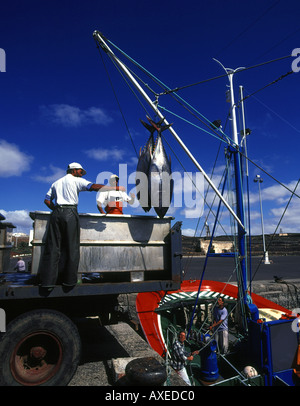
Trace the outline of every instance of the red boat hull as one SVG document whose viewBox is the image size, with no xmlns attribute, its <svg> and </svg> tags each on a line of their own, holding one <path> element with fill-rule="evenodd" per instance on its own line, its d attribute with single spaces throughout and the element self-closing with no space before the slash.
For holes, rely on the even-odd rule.
<svg viewBox="0 0 300 406">
<path fill-rule="evenodd" d="M 197 292 L 199 287 L 199 281 L 183 281 L 180 289 L 176 291 L 165 292 L 165 291 L 138 293 L 136 301 L 136 306 L 141 326 L 151 348 L 156 351 L 159 355 L 164 356 L 166 350 L 163 339 L 161 336 L 157 312 L 156 314 L 154 309 L 157 309 L 162 299 L 168 294 L 174 294 L 182 292 Z M 238 288 L 233 285 L 215 281 L 206 280 L 202 281 L 201 292 L 206 291 L 211 291 L 226 295 L 235 299 L 238 297 Z M 271 309 L 276 310 L 285 314 L 292 314 L 289 310 L 271 301 L 253 293 L 251 296 L 253 303 L 260 309 Z"/>
</svg>

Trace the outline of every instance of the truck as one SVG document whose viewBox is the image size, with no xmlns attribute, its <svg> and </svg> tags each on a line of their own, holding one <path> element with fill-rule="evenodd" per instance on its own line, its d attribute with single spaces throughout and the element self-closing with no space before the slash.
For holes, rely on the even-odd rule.
<svg viewBox="0 0 300 406">
<path fill-rule="evenodd" d="M 19 285 L 5 280 L 5 272 L 2 277 L 0 289 L 0 305 L 2 322 L 0 326 L 0 386 L 66 386 L 72 378 L 80 362 L 81 340 L 74 318 L 98 316 L 103 326 L 117 322 L 118 310 L 118 296 L 126 294 L 154 291 L 170 291 L 179 289 L 181 282 L 181 222 L 171 225 L 172 217 L 160 218 L 148 215 L 108 215 L 88 213 L 80 213 L 80 261 L 78 271 L 78 283 L 71 289 L 58 284 L 52 289 L 42 288 L 39 284 L 39 272 L 51 212 L 37 211 L 29 213 L 33 221 L 32 258 L 30 277 L 26 284 Z M 9 244 L 4 242 L 1 246 L 1 251 L 5 250 L 6 264 Z M 4 226 L 0 231 L 9 234 Z"/>
</svg>

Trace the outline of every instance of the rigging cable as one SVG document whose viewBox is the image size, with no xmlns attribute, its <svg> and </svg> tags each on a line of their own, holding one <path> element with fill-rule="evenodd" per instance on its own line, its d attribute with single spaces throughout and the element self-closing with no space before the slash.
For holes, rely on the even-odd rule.
<svg viewBox="0 0 300 406">
<path fill-rule="evenodd" d="M 133 145 L 136 153 L 137 154 L 136 148 L 135 147 L 127 124 L 124 116 L 122 112 L 120 104 L 118 100 L 112 84 L 112 82 L 107 72 L 108 77 L 110 82 L 115 96 L 118 104 L 124 121 Z M 113 63 L 123 78 L 130 89 L 136 97 L 144 109 L 145 109 L 143 104 L 141 103 L 136 94 L 130 85 L 127 80 L 117 66 L 112 58 L 110 58 Z M 167 143 L 171 149 L 175 156 L 179 162 L 180 164 L 180 161 L 170 146 L 169 143 Z M 100 49 L 98 45 L 97 43 L 97 47 L 99 51 L 101 50 Z M 147 111 L 146 109 L 146 114 L 150 115 Z M 100 51 L 101 56 L 102 61 L 103 59 Z M 105 68 L 106 70 L 106 67 L 103 60 Z M 210 208 L 210 211 L 212 211 L 211 206 Z M 200 220 L 200 218 L 199 217 L 198 224 Z M 195 187 L 197 186 L 193 183 Z M 182 165 L 183 169 L 185 168 Z M 165 141 L 166 141 L 164 137 L 163 137 Z M 205 202 L 205 198 L 204 196 L 204 200 Z M 150 89 L 149 86 L 148 89 Z M 214 216 L 214 213 L 212 212 L 213 214 Z"/>
<path fill-rule="evenodd" d="M 288 190 L 292 193 L 291 197 L 285 210 L 275 231 L 272 238 L 273 239 L 275 234 L 284 215 L 290 203 L 292 198 L 294 195 L 298 197 L 299 199 L 299 197 L 295 192 L 299 183 L 300 179 L 299 180 L 293 192 L 284 185 L 261 168 L 260 168 L 261 170 L 277 182 L 279 183 Z M 255 92 L 249 95 L 242 100 L 241 101 L 245 100 L 250 97 L 262 90 L 284 78 L 294 72 L 291 71 L 272 82 Z M 174 92 L 176 92 L 187 87 L 189 87 L 194 86 L 201 83 L 204 83 L 204 81 L 196 83 L 171 90 L 166 91 L 161 94 L 170 94 Z M 290 57 L 290 55 L 288 56 L 260 64 L 247 68 L 245 70 L 254 68 L 260 66 L 282 59 Z M 246 156 L 239 151 L 245 158 L 251 162 L 256 166 L 259 167 L 258 165 L 257 165 Z M 217 78 L 222 77 L 229 75 L 227 74 L 225 75 L 217 76 L 219 77 Z M 257 269 L 253 276 L 253 279 L 258 269 L 257 267 Z M 207 119 L 198 112 L 198 113 L 208 121 Z M 203 274 L 202 272 L 202 276 L 201 279 L 202 281 Z M 268 246 L 269 246 L 272 241 L 271 239 L 271 241 Z M 201 288 L 201 284 L 200 282 L 200 286 Z M 214 78 L 210 79 L 213 80 Z M 149 86 L 148 89 L 150 89 Z"/>
<path fill-rule="evenodd" d="M 151 92 L 157 96 L 164 95 L 166 91 L 168 92 L 172 90 L 165 84 L 152 74 L 146 69 L 136 61 L 118 47 L 109 40 L 107 40 L 110 44 L 116 48 L 120 53 L 135 65 L 143 72 L 152 80 L 161 87 L 165 90 L 165 92 L 158 94 L 160 93 L 155 93 L 146 83 L 139 78 L 139 79 L 143 85 L 147 87 Z M 188 105 L 198 114 L 209 123 L 209 127 L 212 124 L 211 121 L 194 108 L 188 104 L 188 102 L 183 99 L 178 95 L 174 95 L 171 97 L 173 97 L 178 101 L 176 98 L 178 98 Z M 227 74 L 219 76 L 220 77 L 227 76 Z M 132 70 L 130 69 L 126 66 L 130 71 L 132 74 Z M 135 74 L 136 78 L 138 77 Z"/>
<path fill-rule="evenodd" d="M 277 0 L 274 4 L 269 7 L 260 15 L 251 23 L 242 30 L 244 31 L 241 32 L 235 37 L 226 45 L 217 53 L 219 54 L 221 53 L 232 45 L 232 43 L 233 43 L 243 35 L 250 29 L 260 20 L 272 9 L 281 1 L 279 0 Z"/>
<path fill-rule="evenodd" d="M 286 41 L 288 39 L 292 37 L 297 33 L 300 31 L 300 28 L 298 28 L 298 29 L 289 34 L 284 38 L 280 40 L 280 41 L 265 52 L 264 53 L 259 55 L 256 59 L 259 59 L 263 57 L 274 49 L 279 45 Z"/>
<path fill-rule="evenodd" d="M 220 75 L 210 78 L 200 81 L 187 85 L 185 85 L 168 90 L 161 94 L 169 94 L 175 92 L 177 92 L 184 89 L 202 84 L 221 78 L 229 76 L 229 75 L 233 73 L 227 73 Z M 246 67 L 242 70 L 235 73 L 243 72 L 272 63 L 292 57 L 292 55 L 287 55 L 282 57 L 281 57 L 268 61 L 247 67 Z"/>
<path fill-rule="evenodd" d="M 296 194 L 289 188 L 277 179 L 270 174 L 247 156 L 238 149 L 239 154 L 241 154 L 246 160 L 250 162 L 259 169 L 274 180 L 276 182 L 286 189 L 291 193 L 294 193 L 296 197 L 300 198 L 299 194 Z M 286 77 L 291 73 L 293 73 L 294 72 L 290 72 L 286 74 L 275 80 L 264 87 L 265 88 L 271 85 L 276 83 L 280 80 Z M 202 121 L 199 117 L 195 116 L 188 108 L 178 101 L 177 101 L 180 105 L 188 111 L 196 118 L 201 121 L 204 125 L 208 125 Z M 228 145 L 232 145 L 235 149 L 236 147 L 229 142 L 229 140 L 233 142 L 227 135 L 223 132 L 226 138 Z M 223 138 L 221 138 L 217 132 L 214 132 L 218 135 L 218 139 L 223 140 L 221 141 L 226 142 Z M 247 96 L 244 100 L 249 97 L 261 90 L 264 88 L 262 88 L 255 92 L 251 95 Z M 211 134 L 201 128 L 196 126 L 199 129 L 206 132 L 211 135 L 213 134 Z M 188 104 L 194 110 L 197 112 L 193 107 Z M 282 59 L 283 58 L 279 58 L 275 60 Z M 228 76 L 226 75 L 228 74 L 224 75 L 222 76 Z M 180 118 L 179 116 L 176 117 Z M 273 61 L 268 62 L 269 63 Z M 183 117 L 182 120 L 184 120 Z"/>
<path fill-rule="evenodd" d="M 123 51 L 109 40 L 108 42 L 117 49 L 128 59 L 151 78 L 158 83 L 162 87 L 168 89 L 168 93 L 172 90 L 167 88 L 169 87 L 167 86 L 138 63 L 132 58 Z M 252 161 L 249 157 L 244 155 L 240 150 L 239 153 L 245 157 L 245 158 L 268 176 L 270 176 L 272 179 L 285 188 L 291 193 L 294 193 L 285 185 L 263 169 L 257 164 Z M 242 72 L 251 69 L 259 67 L 291 57 L 291 55 L 286 55 L 288 56 L 281 57 L 265 62 L 245 68 Z M 230 73 L 226 73 L 217 77 L 209 79 L 205 81 L 198 82 L 188 86 L 188 87 L 192 86 L 222 77 L 227 77 Z M 209 123 L 212 124 L 209 120 L 180 97 L 181 96 L 175 95 L 188 105 Z M 270 83 L 272 84 L 277 82 L 280 78 Z M 200 118 L 195 116 L 194 114 L 190 112 L 192 114 L 198 119 L 203 122 Z M 185 108 L 189 111 L 185 106 L 180 103 L 181 106 Z M 300 198 L 300 195 L 295 194 L 296 197 Z M 185 87 L 177 88 L 176 89 L 180 90 Z M 227 140 L 230 138 L 224 134 Z M 220 139 L 219 135 L 220 134 L 216 133 Z M 208 126 L 205 122 L 203 123 Z M 287 75 L 282 75 L 285 77 Z M 144 85 L 146 83 L 142 82 Z"/>
<path fill-rule="evenodd" d="M 129 60 L 148 76 L 156 83 L 166 90 L 167 90 L 167 93 L 161 93 L 161 95 L 166 94 L 173 92 L 169 87 L 162 82 L 137 62 L 108 39 L 106 40 L 114 47 L 124 56 Z M 271 63 L 288 58 L 292 57 L 292 55 L 286 55 L 288 56 L 281 57 L 268 61 L 248 67 L 243 69 L 243 71 L 259 67 Z M 193 86 L 198 84 L 205 83 L 209 81 L 228 76 L 231 73 L 226 73 L 213 78 L 212 78 L 189 85 L 187 87 Z M 211 123 L 208 119 L 195 109 L 193 109 L 207 121 L 208 121 L 211 127 Z M 155 93 L 147 84 L 142 81 L 142 82 L 154 95 Z M 180 90 L 186 87 L 186 85 L 182 87 L 178 87 L 175 89 Z M 175 96 L 181 99 L 185 102 L 180 96 L 177 95 Z M 228 137 L 224 134 L 226 138 Z"/>
<path fill-rule="evenodd" d="M 190 324 L 187 336 L 187 339 L 190 333 L 193 321 L 198 300 L 202 285 L 203 279 L 205 272 L 207 264 L 209 253 L 212 246 L 212 242 L 213 240 L 217 222 L 218 215 L 221 205 L 222 202 L 220 198 L 217 212 L 216 221 L 215 221 L 210 241 L 205 259 L 205 262 L 203 268 L 199 285 L 198 289 L 197 296 L 194 307 L 190 322 Z M 223 196 L 226 182 L 226 177 L 223 184 L 222 193 Z"/>
<path fill-rule="evenodd" d="M 249 95 L 244 97 L 244 98 L 240 100 L 238 104 L 236 104 L 236 106 L 250 97 L 251 97 L 255 94 L 261 91 L 274 84 L 288 76 L 294 73 L 293 71 L 290 71 L 285 74 L 280 76 L 280 77 L 273 81 Z"/>
<path fill-rule="evenodd" d="M 260 170 L 270 177 L 276 182 L 286 189 L 291 193 L 295 193 L 294 192 L 281 182 L 269 173 L 256 163 L 252 161 L 249 157 L 244 154 L 239 150 L 238 149 L 239 154 L 240 154 L 259 169 Z M 202 122 L 204 124 L 209 126 L 193 113 L 185 106 L 176 99 L 179 104 L 188 111 L 196 118 Z M 135 95 L 137 97 L 134 91 L 131 87 L 128 82 L 124 77 L 122 73 L 121 74 L 127 84 L 131 90 Z M 281 58 L 278 58 L 275 60 L 261 64 L 255 66 L 258 66 L 276 61 L 280 59 L 287 58 L 285 57 Z M 208 119 L 203 116 L 195 109 L 191 106 L 189 104 L 189 106 L 208 121 L 210 121 Z M 140 69 L 144 70 L 148 73 L 147 74 L 151 75 L 151 73 L 145 70 L 141 65 L 137 64 L 140 68 Z M 229 137 L 224 134 L 226 137 L 228 145 L 230 140 L 233 142 Z M 219 139 L 224 141 L 224 139 L 220 137 L 218 133 L 216 131 L 216 135 L 217 134 Z M 129 57 L 125 54 L 123 55 L 127 56 L 131 61 L 136 62 Z M 143 108 L 145 109 L 141 101 L 139 101 Z M 276 83 L 279 79 L 274 81 L 271 83 Z M 300 198 L 300 196 L 296 194 L 294 195 L 299 198 Z M 229 74 L 224 74 L 226 75 L 222 75 L 222 76 L 226 76 Z M 201 130 L 204 130 L 199 127 L 197 127 Z M 254 67 L 251 67 L 247 69 L 250 69 Z M 130 133 L 130 138 L 132 139 L 131 135 Z M 161 84 L 164 86 L 166 85 Z M 186 103 L 183 99 L 182 100 Z M 117 68 L 119 71 L 118 67 Z"/>
<path fill-rule="evenodd" d="M 223 142 L 227 142 L 223 139 L 219 137 L 221 136 L 217 136 L 200 127 L 188 120 L 171 111 L 165 107 L 159 104 L 158 107 L 159 107 L 170 114 L 171 114 L 176 117 L 190 125 L 193 126 L 199 130 L 200 130 L 217 139 L 222 141 Z M 227 143 L 228 145 L 228 140 Z"/>
<path fill-rule="evenodd" d="M 227 73 L 210 78 L 200 81 L 187 85 L 185 85 L 171 89 L 165 84 L 152 74 L 145 68 L 140 64 L 123 51 L 109 39 L 105 39 L 114 47 L 124 56 L 140 69 L 146 74 L 154 81 L 158 84 L 165 89 L 165 92 L 160 94 L 160 95 L 173 93 L 186 88 L 194 86 L 212 81 L 221 78 L 226 77 L 232 73 Z M 244 68 L 242 72 L 259 67 L 272 63 L 292 57 L 292 55 L 285 55 L 287 56 L 280 57 L 267 61 Z"/>
<path fill-rule="evenodd" d="M 244 157 L 251 163 L 264 173 L 271 178 L 276 182 L 283 187 L 293 195 L 296 197 L 300 198 L 300 196 L 296 193 L 287 186 L 281 182 L 272 175 L 265 170 L 259 165 L 257 164 L 243 153 L 240 151 L 238 152 Z"/>
<path fill-rule="evenodd" d="M 212 202 L 210 205 L 207 201 L 207 196 L 210 188 L 209 184 L 208 186 L 204 198 L 204 203 L 206 203 L 209 209 L 203 224 L 202 228 L 199 239 L 202 235 L 203 231 L 205 227 L 205 223 L 207 222 L 208 218 L 211 213 L 215 217 L 215 221 L 217 221 L 225 234 L 228 238 L 229 240 L 229 237 L 226 232 L 226 230 L 222 227 L 224 226 L 220 223 L 220 219 L 218 219 L 217 214 L 214 213 L 212 208 L 214 203 L 217 197 L 215 194 Z M 191 261 L 192 257 L 190 254 L 189 260 L 184 270 L 184 275 L 186 273 Z M 194 236 L 194 240 L 196 237 L 196 233 L 200 222 L 201 216 L 201 214 L 196 225 Z M 226 173 L 226 168 L 219 183 L 219 187 L 221 185 L 223 178 Z M 211 180 L 212 179 L 215 167 L 217 161 L 217 157 L 215 161 L 215 162 L 211 176 Z"/>
<path fill-rule="evenodd" d="M 128 133 L 134 149 L 137 157 L 138 157 L 138 154 L 136 149 L 132 138 L 131 133 L 128 126 L 124 115 L 116 93 L 111 79 L 110 77 L 107 69 L 98 44 L 97 43 L 97 47 L 99 51 L 100 56 L 102 61 L 109 81 L 112 88 L 112 90 L 119 108 L 121 114 L 123 119 Z"/>
<path fill-rule="evenodd" d="M 296 194 L 292 191 L 285 185 L 270 174 L 267 172 L 257 164 L 239 150 L 238 152 L 243 156 L 250 162 L 258 168 L 268 176 L 285 188 L 291 193 L 300 198 L 300 196 Z M 115 47 L 130 60 L 134 63 L 142 70 L 154 80 L 154 79 L 162 85 L 160 86 L 166 87 L 166 85 L 165 85 L 156 78 L 149 72 L 117 47 L 109 41 Z M 246 68 L 243 70 L 250 69 L 260 66 L 273 62 L 290 57 L 291 56 L 287 56 L 285 57 L 277 58 L 277 59 L 259 64 L 248 68 Z M 202 115 L 193 108 L 194 110 L 208 121 L 210 121 Z M 223 76 L 221 77 L 228 76 L 227 72 L 226 74 L 222 75 Z M 272 82 L 272 84 L 277 82 L 277 80 Z M 195 117 L 197 118 L 201 121 L 200 117 Z M 183 103 L 179 103 L 185 108 L 187 108 L 181 104 Z M 180 98 L 177 94 L 176 96 Z M 192 112 L 191 114 L 195 116 Z M 130 137 L 132 139 L 131 134 Z M 206 123 L 203 124 L 207 125 Z M 176 100 L 179 102 L 177 99 Z M 227 141 L 228 143 L 228 138 Z"/>
<path fill-rule="evenodd" d="M 164 136 L 162 133 L 161 136 L 168 146 L 183 169 L 187 175 L 191 180 L 196 190 L 200 193 L 201 192 L 197 189 L 196 185 L 184 166 L 165 137 Z M 211 205 L 210 206 L 206 199 L 207 193 L 206 196 L 203 196 L 204 200 L 204 201 L 207 205 L 215 218 L 216 216 L 212 211 L 212 206 L 216 196 L 215 196 L 213 201 Z M 226 231 L 223 228 L 221 224 L 219 224 L 222 228 L 226 235 Z M 221 180 L 219 186 L 221 185 L 222 179 Z M 208 194 L 208 191 L 207 192 Z"/>
<path fill-rule="evenodd" d="M 239 154 L 241 154 L 246 160 L 250 162 L 263 172 L 268 176 L 270 177 L 276 182 L 286 189 L 291 193 L 295 193 L 294 192 L 281 182 L 277 179 L 267 172 L 261 167 L 250 159 L 249 157 L 244 154 L 238 149 Z M 244 100 L 249 97 L 269 86 L 276 83 L 280 80 L 286 77 L 292 73 L 294 72 L 288 72 L 287 74 L 283 75 L 277 79 L 267 85 L 263 88 L 253 93 L 245 98 L 244 99 Z M 180 105 L 188 111 L 195 117 L 201 121 L 202 121 L 183 105 L 180 102 Z M 223 133 L 225 136 L 228 144 L 230 145 L 229 140 L 233 141 L 227 136 Z M 219 134 L 216 133 L 221 140 L 226 141 L 222 138 L 220 138 Z M 279 59 L 287 58 L 285 57 L 281 58 L 279 58 L 273 61 L 277 61 Z M 296 194 L 294 195 L 299 198 L 300 198 L 300 196 Z M 236 146 L 231 144 L 234 148 L 238 148 Z M 226 74 L 222 76 L 227 76 L 227 74 Z M 199 127 L 198 126 L 199 129 L 204 130 Z M 270 62 L 266 62 L 268 63 L 272 62 L 271 60 Z M 256 65 L 258 66 L 262 65 L 260 64 L 261 65 Z M 193 107 L 192 108 L 196 111 Z M 206 123 L 203 124 L 207 125 Z"/>
<path fill-rule="evenodd" d="M 279 114 L 264 103 L 259 99 L 256 97 L 252 95 L 253 98 L 261 104 L 275 115 L 284 122 L 291 127 L 291 128 L 299 133 L 300 133 L 300 130 L 292 125 L 291 123 Z"/>
<path fill-rule="evenodd" d="M 293 193 L 290 197 L 288 202 L 284 210 L 280 219 L 274 232 L 266 248 L 266 250 L 267 252 L 274 238 L 282 220 L 289 206 L 294 195 Z M 252 280 L 253 280 L 263 260 L 264 256 L 262 256 L 260 261 L 253 275 Z M 300 182 L 300 178 L 299 178 L 296 185 L 294 189 L 294 191 L 296 190 Z"/>
</svg>

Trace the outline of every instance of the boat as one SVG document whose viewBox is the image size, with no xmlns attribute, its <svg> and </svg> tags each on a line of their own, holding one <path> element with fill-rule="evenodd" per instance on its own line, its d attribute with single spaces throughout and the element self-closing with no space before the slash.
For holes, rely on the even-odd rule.
<svg viewBox="0 0 300 406">
<path fill-rule="evenodd" d="M 252 277 L 248 270 L 248 259 L 249 255 L 246 226 L 244 193 L 245 185 L 243 174 L 245 160 L 247 168 L 247 150 L 245 136 L 240 141 L 237 129 L 236 106 L 234 99 L 233 76 L 240 69 L 227 69 L 218 61 L 225 71 L 229 81 L 230 107 L 232 126 L 232 138 L 222 134 L 227 143 L 226 152 L 227 166 L 233 168 L 236 210 L 224 197 L 224 190 L 227 180 L 226 173 L 221 191 L 214 184 L 209 176 L 183 142 L 174 129 L 167 121 L 156 100 L 152 101 L 137 79 L 120 59 L 111 49 L 106 38 L 96 30 L 93 34 L 97 44 L 104 51 L 151 108 L 159 122 L 165 125 L 202 175 L 219 200 L 218 206 L 202 273 L 197 280 L 182 280 L 180 289 L 173 291 L 159 291 L 138 293 L 136 301 L 136 307 L 142 330 L 149 344 L 165 361 L 167 367 L 171 369 L 172 347 L 181 329 L 186 331 L 185 349 L 187 354 L 195 353 L 192 361 L 187 364 L 187 371 L 192 385 L 197 386 L 300 386 L 300 353 L 298 315 L 292 311 L 253 293 L 251 287 Z M 236 259 L 236 283 L 219 282 L 206 279 L 205 271 L 207 262 L 211 255 L 211 250 L 221 206 L 227 209 L 234 223 L 235 235 L 234 252 L 222 255 Z M 225 301 L 228 314 L 229 346 L 225 353 L 220 352 L 215 332 L 211 327 L 213 310 L 221 296 Z M 217 132 L 219 127 L 217 122 L 211 124 Z M 247 134 L 244 121 L 242 134 Z M 173 91 L 163 85 L 166 93 Z"/>
<path fill-rule="evenodd" d="M 293 342 L 293 336 L 290 324 L 294 319 L 291 311 L 273 302 L 253 293 L 251 297 L 254 311 L 248 315 L 250 328 L 255 329 L 255 338 L 248 335 L 244 337 L 239 313 L 238 300 L 239 293 L 236 285 L 204 279 L 199 293 L 199 280 L 187 281 L 182 282 L 180 290 L 175 291 L 146 292 L 137 294 L 136 305 L 138 315 L 144 334 L 150 346 L 169 364 L 172 344 L 182 329 L 189 332 L 185 345 L 187 353 L 200 349 L 200 355 L 195 355 L 193 361 L 188 364 L 188 371 L 190 379 L 194 386 L 208 385 L 213 386 L 227 385 L 234 386 L 269 386 L 270 380 L 273 384 L 283 384 L 282 373 L 273 370 L 273 359 L 263 357 L 263 351 L 269 342 L 265 342 L 271 330 L 282 327 Z M 212 322 L 212 310 L 216 303 L 218 297 L 222 297 L 225 301 L 229 316 L 229 350 L 227 354 L 219 357 L 218 368 L 212 362 L 212 368 L 204 371 L 201 368 L 201 348 L 205 353 L 205 349 L 209 343 L 214 344 L 214 337 L 208 328 Z M 295 347 L 289 357 L 284 353 L 285 360 L 288 367 L 294 361 Z M 256 376 L 248 376 L 249 372 L 243 372 L 250 365 Z M 292 372 L 292 380 L 284 383 L 288 385 L 294 384 L 297 377 Z M 259 373 L 256 371 L 269 371 L 268 375 Z M 207 359 L 211 356 L 211 352 L 206 352 Z M 264 336 L 265 340 L 261 341 L 258 335 Z M 257 365 L 262 361 L 263 365 Z M 290 369 L 281 366 L 279 368 Z"/>
</svg>

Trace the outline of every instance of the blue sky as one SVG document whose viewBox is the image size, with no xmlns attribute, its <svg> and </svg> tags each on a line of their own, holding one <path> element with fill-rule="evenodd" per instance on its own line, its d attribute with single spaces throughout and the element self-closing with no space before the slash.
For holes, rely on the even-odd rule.
<svg viewBox="0 0 300 406">
<path fill-rule="evenodd" d="M 226 68 L 261 66 L 235 74 L 234 82 L 237 99 L 239 86 L 244 86 L 244 96 L 256 93 L 245 101 L 246 127 L 252 129 L 247 141 L 249 158 L 290 189 L 294 188 L 299 177 L 300 126 L 298 122 L 299 112 L 299 85 L 300 73 L 295 72 L 272 85 L 264 88 L 268 84 L 291 71 L 293 62 L 300 67 L 295 56 L 267 64 L 265 62 L 291 55 L 293 50 L 300 47 L 299 11 L 300 5 L 297 0 L 268 0 L 238 1 L 230 0 L 192 1 L 96 0 L 74 1 L 12 1 L 0 4 L 0 48 L 5 51 L 6 72 L 0 72 L 0 177 L 1 191 L 0 212 L 17 227 L 18 232 L 28 232 L 32 222 L 28 215 L 29 211 L 48 210 L 42 201 L 52 182 L 64 174 L 68 164 L 73 161 L 80 162 L 87 171 L 86 178 L 94 182 L 103 171 L 117 173 L 126 166 L 128 175 L 134 173 L 137 161 L 134 146 L 138 151 L 147 141 L 147 133 L 139 121 L 147 115 L 106 55 L 101 53 L 118 99 L 117 103 L 92 34 L 97 29 L 121 49 L 171 88 L 192 84 L 222 75 L 224 71 L 212 58 L 218 59 Z M 265 232 L 273 233 L 291 194 L 286 189 L 250 162 L 249 173 L 252 233 L 261 233 L 258 187 L 252 180 L 259 173 L 263 179 L 262 190 Z M 224 132 L 231 137 L 231 129 L 228 120 L 229 106 L 224 97 L 229 80 L 223 77 L 183 89 L 178 94 L 210 121 L 221 119 Z M 212 172 L 220 144 L 219 140 L 194 126 L 189 126 L 178 117 L 165 111 L 166 118 L 208 174 Z M 166 134 L 166 151 L 171 155 L 173 171 L 196 173 L 196 168 L 185 155 L 170 133 Z M 183 206 L 170 208 L 169 214 L 175 217 L 175 221 L 183 221 L 183 234 L 193 235 L 201 210 L 193 214 Z M 283 232 L 300 232 L 300 211 L 299 198 L 294 197 L 280 226 Z M 160 105 L 202 128 L 209 130 L 174 102 L 170 96 L 160 96 Z M 79 212 L 96 213 L 96 194 L 81 193 L 79 200 Z M 214 170 L 214 181 L 217 185 L 224 168 L 224 152 L 225 144 L 221 142 L 220 155 Z M 144 214 L 139 205 L 126 209 L 127 214 Z M 126 185 L 128 191 L 135 191 L 131 176 Z M 207 208 L 206 204 L 199 225 L 202 230 Z M 223 217 L 228 219 L 228 212 L 224 209 Z M 207 221 L 212 226 L 213 218 Z"/>
</svg>

